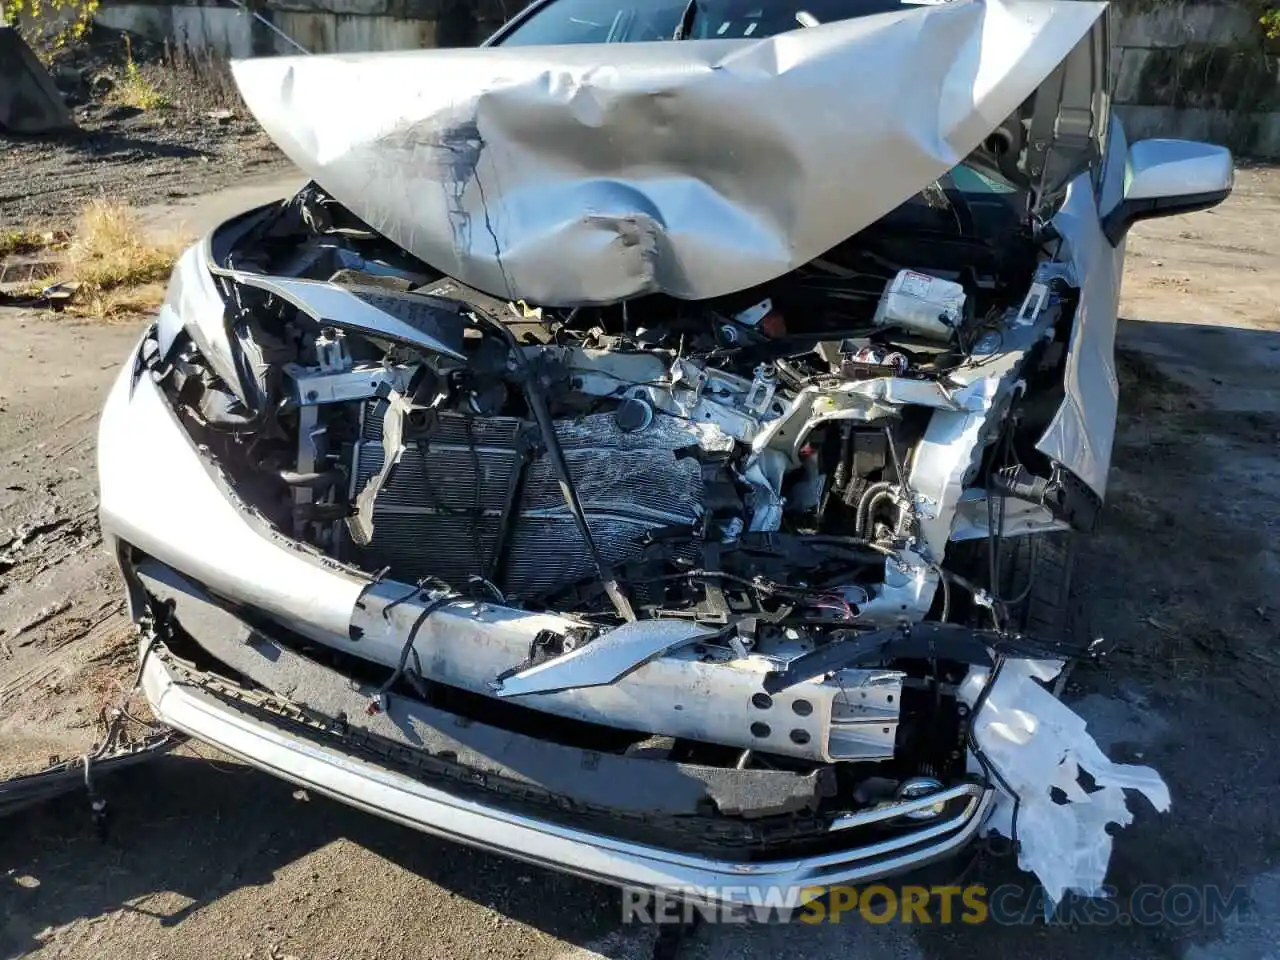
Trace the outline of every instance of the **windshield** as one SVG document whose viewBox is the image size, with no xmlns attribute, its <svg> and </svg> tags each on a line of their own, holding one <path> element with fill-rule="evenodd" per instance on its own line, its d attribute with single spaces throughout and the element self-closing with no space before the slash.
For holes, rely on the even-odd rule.
<svg viewBox="0 0 1280 960">
<path fill-rule="evenodd" d="M 737 39 L 768 36 L 805 26 L 917 7 L 922 3 L 896 0 L 691 0 L 656 0 L 626 3 L 622 0 L 550 0 L 495 37 L 492 43 L 507 46 L 649 41 L 673 39 L 679 33 L 686 39 L 710 38 Z"/>
</svg>

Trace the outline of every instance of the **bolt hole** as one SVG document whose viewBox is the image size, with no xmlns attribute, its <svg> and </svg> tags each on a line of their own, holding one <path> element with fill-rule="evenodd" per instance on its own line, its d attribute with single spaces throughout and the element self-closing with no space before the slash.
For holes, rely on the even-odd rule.
<svg viewBox="0 0 1280 960">
<path fill-rule="evenodd" d="M 772 699 L 768 694 L 762 693 L 757 693 L 752 696 L 751 701 L 754 707 L 762 710 L 769 709 L 773 703 Z"/>
<path fill-rule="evenodd" d="M 803 699 L 799 699 L 793 702 L 792 708 L 795 714 L 802 717 L 810 715 L 813 711 L 813 705 L 808 701 Z"/>
<path fill-rule="evenodd" d="M 750 728 L 752 735 L 758 738 L 765 738 L 769 737 L 771 733 L 771 729 L 768 724 L 761 722 L 754 722 Z"/>
<path fill-rule="evenodd" d="M 798 745 L 804 745 L 808 743 L 810 739 L 810 735 L 806 730 L 800 729 L 795 729 L 790 732 L 790 738 L 792 742 Z"/>
</svg>

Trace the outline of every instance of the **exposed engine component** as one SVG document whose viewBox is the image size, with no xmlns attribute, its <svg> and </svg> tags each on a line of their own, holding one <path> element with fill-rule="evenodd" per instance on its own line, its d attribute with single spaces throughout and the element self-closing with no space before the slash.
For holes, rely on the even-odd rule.
<svg viewBox="0 0 1280 960">
<path fill-rule="evenodd" d="M 971 541 L 1064 509 L 1030 445 L 1011 450 L 1017 382 L 1062 353 L 1048 350 L 1067 290 L 1046 282 L 1032 303 L 1024 282 L 1036 276 L 1028 258 L 931 266 L 927 242 L 913 240 L 911 267 L 900 264 L 901 237 L 870 233 L 766 288 L 707 302 L 682 303 L 660 296 L 600 307 L 557 309 L 502 301 L 431 273 L 333 207 L 319 238 L 312 224 L 278 228 L 301 246 L 265 244 L 225 279 L 237 312 L 232 334 L 254 379 L 250 389 L 228 387 L 230 364 L 211 369 L 185 335 L 168 351 L 179 408 L 255 510 L 328 556 L 377 576 L 381 614 L 372 594 L 362 599 L 361 656 L 396 667 L 389 687 L 414 674 L 492 700 L 499 677 L 538 676 L 538 686 L 514 682 L 502 700 L 565 695 L 563 717 L 704 741 L 743 751 L 715 761 L 749 765 L 760 756 L 893 765 L 893 782 L 948 783 L 965 772 L 953 691 L 974 657 L 880 641 L 906 623 L 961 621 L 963 633 L 1005 615 L 983 557 L 951 546 L 951 517 L 960 516 Z M 514 648 L 426 630 L 453 665 L 444 680 L 405 656 L 417 621 L 453 598 L 537 626 Z M 751 690 L 712 730 L 705 718 L 652 719 L 663 701 L 675 712 L 683 689 L 637 669 L 656 651 L 658 663 L 732 665 L 729 688 Z M 767 721 L 753 695 L 772 672 L 822 667 L 801 681 L 828 691 L 829 661 L 845 684 L 862 671 L 885 682 L 803 705 L 786 724 Z M 573 691 L 607 674 L 597 686 L 622 695 L 632 675 L 646 698 L 630 715 L 616 703 L 589 709 Z M 622 623 L 693 638 L 680 648 L 604 639 Z M 606 673 L 578 673 L 576 665 L 607 655 Z M 1010 514 L 1002 499 L 1021 497 L 1024 507 Z"/>
<path fill-rule="evenodd" d="M 773 300 L 696 315 L 601 315 L 589 327 L 525 306 L 505 321 L 491 314 L 502 305 L 459 287 L 446 313 L 431 307 L 438 299 L 403 290 L 374 300 L 432 331 L 433 339 L 414 346 L 323 325 L 283 369 L 298 422 L 297 460 L 289 474 L 296 532 L 339 558 L 410 581 L 436 580 L 456 587 L 481 581 L 506 599 L 537 605 L 573 601 L 589 612 L 600 600 L 586 587 L 607 569 L 613 608 L 627 620 L 633 601 L 657 616 L 686 616 L 717 623 L 781 610 L 841 610 L 838 619 L 880 624 L 924 613 L 939 585 L 937 545 L 912 547 L 920 514 L 905 471 L 931 409 L 982 412 L 993 398 L 944 381 L 965 361 L 962 343 L 976 339 L 963 284 L 905 269 L 886 281 L 878 305 L 840 339 L 792 337 Z M 837 573 L 789 554 L 755 567 L 734 553 L 742 537 L 773 533 L 848 538 L 883 551 Z M 297 280 L 287 292 L 335 298 L 330 286 Z M 1031 344 L 1053 318 L 1044 315 L 1016 336 Z M 740 329 L 733 347 L 724 346 L 724 324 Z M 285 288 L 279 281 L 253 281 L 265 291 Z"/>
<path fill-rule="evenodd" d="M 949 341 L 961 325 L 966 298 L 964 287 L 958 283 L 910 270 L 901 270 L 886 287 L 877 306 L 875 317 L 876 325 L 882 327 L 895 326 L 905 331 L 943 342 Z"/>
<path fill-rule="evenodd" d="M 734 439 L 748 444 L 759 431 L 762 423 L 780 416 L 785 409 L 783 398 L 777 395 L 778 378 L 769 364 L 756 364 L 749 378 L 693 360 L 676 356 L 668 363 L 664 352 L 620 352 L 597 348 L 573 347 L 559 352 L 559 359 L 571 373 L 571 388 L 594 397 L 642 400 L 651 407 L 692 422 L 712 424 Z"/>
<path fill-rule="evenodd" d="M 434 578 L 463 585 L 474 575 L 490 581 L 512 598 L 540 597 L 591 575 L 591 563 L 532 422 L 512 417 L 477 417 L 447 411 L 427 413 L 406 423 L 400 460 L 376 497 L 373 538 L 354 558 L 368 568 L 392 567 L 402 579 Z M 705 516 L 704 486 L 725 480 L 710 456 L 726 453 L 726 437 L 661 413 L 650 413 L 647 424 L 625 429 L 616 412 L 557 420 L 556 430 L 594 539 L 607 563 L 615 566 L 640 559 L 650 531 L 666 528 L 690 530 Z M 367 402 L 353 459 L 353 497 L 383 466 L 382 424 L 386 401 Z"/>
</svg>

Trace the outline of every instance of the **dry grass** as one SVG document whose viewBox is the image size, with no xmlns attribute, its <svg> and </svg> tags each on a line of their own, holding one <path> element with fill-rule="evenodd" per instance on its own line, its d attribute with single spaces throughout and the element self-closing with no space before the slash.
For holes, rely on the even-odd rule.
<svg viewBox="0 0 1280 960">
<path fill-rule="evenodd" d="M 111 318 L 140 313 L 156 308 L 163 299 L 167 277 L 182 247 L 178 244 L 156 245 L 148 240 L 135 212 L 125 203 L 100 199 L 90 202 L 84 209 L 67 251 L 65 275 L 78 286 L 67 311 L 76 315 Z"/>
<path fill-rule="evenodd" d="M 191 50 L 183 43 L 172 44 L 166 39 L 164 46 L 163 62 L 176 77 L 177 89 L 196 87 L 200 92 L 200 102 L 210 108 L 230 109 L 243 115 L 245 108 L 232 75 L 229 60 L 209 50 Z"/>
</svg>

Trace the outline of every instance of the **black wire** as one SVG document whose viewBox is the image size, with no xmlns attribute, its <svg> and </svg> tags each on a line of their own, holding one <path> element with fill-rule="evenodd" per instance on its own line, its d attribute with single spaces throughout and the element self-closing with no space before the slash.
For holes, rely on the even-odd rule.
<svg viewBox="0 0 1280 960">
<path fill-rule="evenodd" d="M 666 574 L 640 579 L 627 579 L 626 583 L 630 586 L 644 585 L 652 583 L 713 578 L 722 578 L 738 583 L 766 596 L 775 596 L 798 601 L 816 601 L 831 598 L 830 592 L 808 591 L 779 584 L 763 579 L 751 579 L 724 571 L 696 569 L 678 573 Z"/>
<path fill-rule="evenodd" d="M 1011 447 L 1011 434 L 1009 421 L 1007 420 L 997 442 L 997 446 L 986 476 L 986 507 L 988 523 L 987 541 L 989 590 L 993 611 L 996 615 L 998 629 L 1003 629 L 1007 616 L 1007 605 L 1017 606 L 1029 592 L 1029 588 L 1017 599 L 1008 603 L 1001 598 L 1000 576 L 1002 571 L 1001 553 L 1006 509 L 1006 497 L 1002 495 L 998 526 L 992 497 L 994 492 L 994 477 L 998 468 L 1008 458 Z"/>
<path fill-rule="evenodd" d="M 964 359 L 952 366 L 935 369 L 935 375 L 942 376 L 963 367 L 976 368 L 989 362 L 999 355 L 1003 342 L 1002 317 L 989 315 L 983 322 L 974 328 L 966 344 L 961 336 L 959 346 Z M 990 353 L 978 361 L 973 361 L 973 352 L 982 334 L 987 331 L 993 331 L 999 339 Z"/>
<path fill-rule="evenodd" d="M 414 586 L 409 588 L 407 592 L 388 603 L 382 609 L 381 614 L 384 620 L 390 620 L 389 614 L 391 610 L 420 594 L 429 582 L 446 591 L 452 590 L 450 586 L 438 578 L 429 575 L 418 580 Z"/>
<path fill-rule="evenodd" d="M 483 500 L 482 493 L 482 485 L 483 471 L 478 450 L 476 445 L 471 417 L 464 417 L 464 425 L 473 466 L 473 519 L 468 525 L 472 536 L 474 557 L 478 565 L 477 572 L 482 575 L 490 569 L 491 558 L 484 551 L 481 533 L 481 524 Z"/>
<path fill-rule="evenodd" d="M 480 521 L 483 515 L 482 485 L 483 471 L 470 417 L 464 417 L 463 421 L 473 465 L 473 505 L 471 510 L 453 508 L 448 505 L 432 480 L 429 471 L 429 447 L 425 450 L 418 444 L 421 483 L 426 495 L 428 505 L 446 516 L 455 517 L 459 516 L 468 518 L 467 528 L 471 539 L 474 558 L 481 572 L 489 569 L 490 558 L 484 550 L 480 527 Z M 413 589 L 398 603 L 413 597 L 419 590 Z"/>
<path fill-rule="evenodd" d="M 969 732 L 969 745 L 989 782 L 993 777 L 1001 788 L 1013 799 L 1014 806 L 1011 817 L 1011 834 L 1010 841 L 1016 851 L 1018 844 L 1017 836 L 1018 819 L 1020 808 L 1020 797 L 1010 786 L 1008 782 L 991 762 L 977 741 L 976 731 L 978 718 L 986 704 L 1003 668 L 1006 658 L 998 655 L 984 687 L 976 699 L 970 715 Z"/>
<path fill-rule="evenodd" d="M 607 596 L 621 619 L 631 621 L 635 619 L 634 612 L 595 542 L 586 513 L 557 434 L 547 401 L 538 384 L 538 379 L 515 336 L 505 323 L 484 311 L 476 309 L 471 315 L 492 328 L 509 346 L 509 354 L 520 374 L 526 403 L 535 420 L 545 451 L 545 456 L 594 569 Z"/>
<path fill-rule="evenodd" d="M 377 695 L 381 697 L 390 691 L 396 682 L 404 675 L 409 656 L 412 651 L 416 655 L 413 645 L 422 626 L 431 615 L 444 606 L 462 598 L 458 593 L 447 593 L 426 604 L 421 611 L 410 628 L 405 643 L 402 648 L 397 668 L 384 684 L 379 689 Z"/>
</svg>

